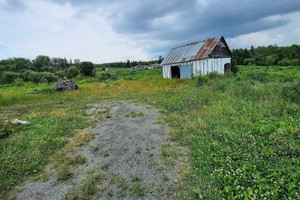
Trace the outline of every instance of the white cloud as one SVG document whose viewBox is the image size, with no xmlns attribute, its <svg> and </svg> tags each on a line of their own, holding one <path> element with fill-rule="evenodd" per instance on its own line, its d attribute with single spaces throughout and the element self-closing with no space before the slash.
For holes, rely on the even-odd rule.
<svg viewBox="0 0 300 200">
<path fill-rule="evenodd" d="M 261 31 L 263 32 L 258 32 L 254 33 L 241 35 L 237 37 L 228 39 L 227 40 L 228 43 L 231 48 L 244 48 L 248 47 L 248 48 L 252 45 L 256 47 L 259 46 L 266 46 L 272 44 L 277 44 L 282 42 L 283 40 L 284 42 L 285 36 L 282 34 L 278 34 L 273 37 L 267 32 Z"/>
<path fill-rule="evenodd" d="M 11 52 L 17 57 L 27 57 L 32 59 L 36 56 L 41 54 L 53 57 L 65 57 L 74 59 L 87 60 L 98 63 L 102 62 L 117 61 L 129 59 L 138 59 L 147 60 L 149 58 L 142 48 L 135 45 L 136 43 L 130 41 L 129 38 L 123 35 L 116 34 L 107 23 L 103 16 L 94 14 L 86 14 L 79 18 L 73 17 L 77 12 L 76 8 L 72 7 L 68 4 L 59 4 L 34 0 L 28 3 L 29 9 L 24 13 L 11 17 L 8 15 L 5 16 L 7 21 L 6 31 L 6 40 L 0 41 L 6 45 L 19 47 Z M 8 37 L 9 31 L 12 35 Z"/>
</svg>

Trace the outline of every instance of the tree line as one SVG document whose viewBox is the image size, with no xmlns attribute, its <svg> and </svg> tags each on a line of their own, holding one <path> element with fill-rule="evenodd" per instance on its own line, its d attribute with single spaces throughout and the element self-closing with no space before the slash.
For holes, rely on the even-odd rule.
<svg viewBox="0 0 300 200">
<path fill-rule="evenodd" d="M 100 68 L 101 70 L 105 70 L 105 68 L 130 68 L 137 65 L 148 65 L 157 63 L 161 63 L 163 59 L 161 56 L 157 60 L 145 61 L 132 61 L 128 60 L 124 62 L 118 62 L 99 64 L 94 64 L 90 62 L 82 62 L 78 59 L 70 60 L 69 61 L 65 58 L 51 58 L 48 56 L 43 55 L 39 55 L 33 60 L 28 59 L 24 58 L 12 58 L 0 60 L 0 83 L 27 82 L 41 83 L 54 82 L 64 79 L 71 79 L 80 76 L 95 76 L 96 72 L 95 71 L 96 67 Z"/>
<path fill-rule="evenodd" d="M 260 46 L 256 48 L 255 49 L 252 45 L 249 51 L 246 47 L 246 49 L 236 49 L 232 50 L 232 58 L 233 64 L 242 65 L 249 65 L 268 66 L 272 66 L 276 65 L 283 66 L 298 66 L 300 63 L 300 45 L 292 44 L 294 45 L 284 47 L 280 47 L 276 45 L 270 45 L 266 47 L 264 46 Z"/>
<path fill-rule="evenodd" d="M 25 58 L 13 58 L 5 59 L 0 61 L 0 83 L 11 83 L 16 81 L 19 82 L 25 81 L 26 82 L 44 83 L 57 81 L 61 79 L 69 79 L 74 78 L 78 76 L 95 76 L 95 65 L 90 62 L 82 62 L 81 63 L 79 59 L 75 59 L 73 64 L 72 59 L 68 62 L 66 58 L 52 58 L 42 55 L 38 55 L 34 60 L 30 60 Z"/>
<path fill-rule="evenodd" d="M 163 61 L 163 57 L 162 56 L 158 56 L 160 57 L 156 60 L 146 61 L 131 61 L 128 59 L 124 62 L 117 62 L 105 63 L 96 65 L 97 67 L 104 68 L 130 68 L 134 67 L 138 65 L 144 65 L 159 64 Z"/>
</svg>

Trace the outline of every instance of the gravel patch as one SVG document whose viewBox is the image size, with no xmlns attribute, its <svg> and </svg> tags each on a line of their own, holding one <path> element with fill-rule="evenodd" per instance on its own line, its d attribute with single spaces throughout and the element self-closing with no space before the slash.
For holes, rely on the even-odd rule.
<svg viewBox="0 0 300 200">
<path fill-rule="evenodd" d="M 93 108 L 87 111 L 89 115 L 95 115 L 99 110 L 105 120 L 99 122 L 92 130 L 95 136 L 87 145 L 76 150 L 71 154 L 80 155 L 86 158 L 86 163 L 77 166 L 73 177 L 67 181 L 56 181 L 55 175 L 52 175 L 48 181 L 27 182 L 24 187 L 18 189 L 13 192 L 13 196 L 17 199 L 48 200 L 55 200 L 62 199 L 66 193 L 76 189 L 93 168 L 109 177 L 113 173 L 116 181 L 106 181 L 104 190 L 100 192 L 95 192 L 94 197 L 98 199 L 162 199 L 167 198 L 169 189 L 174 186 L 174 181 L 177 177 L 178 164 L 166 164 L 165 159 L 162 155 L 162 144 L 168 143 L 166 134 L 168 127 L 162 124 L 157 124 L 158 114 L 154 109 L 148 109 L 144 106 L 125 102 L 119 102 L 117 103 L 110 103 L 103 105 L 97 105 Z M 125 180 L 128 184 L 127 193 L 120 195 L 120 180 Z M 132 188 L 138 184 L 144 191 L 142 196 L 136 196 L 135 192 Z"/>
</svg>

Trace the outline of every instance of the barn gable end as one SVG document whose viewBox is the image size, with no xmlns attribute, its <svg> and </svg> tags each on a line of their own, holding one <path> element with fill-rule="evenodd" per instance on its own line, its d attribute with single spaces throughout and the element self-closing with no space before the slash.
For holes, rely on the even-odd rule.
<svg viewBox="0 0 300 200">
<path fill-rule="evenodd" d="M 231 53 L 230 49 L 229 49 L 227 44 L 223 37 L 222 36 L 214 48 L 210 55 L 211 58 L 229 58 L 231 57 Z"/>
</svg>

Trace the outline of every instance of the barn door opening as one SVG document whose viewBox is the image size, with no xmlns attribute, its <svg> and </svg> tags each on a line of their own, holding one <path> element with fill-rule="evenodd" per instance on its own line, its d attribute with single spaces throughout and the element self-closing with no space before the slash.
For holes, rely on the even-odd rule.
<svg viewBox="0 0 300 200">
<path fill-rule="evenodd" d="M 226 63 L 224 66 L 224 73 L 230 72 L 231 68 L 231 67 L 230 63 Z"/>
<path fill-rule="evenodd" d="M 175 78 L 179 79 L 180 77 L 180 70 L 179 66 L 173 66 L 175 67 L 171 67 L 171 78 Z"/>
</svg>

